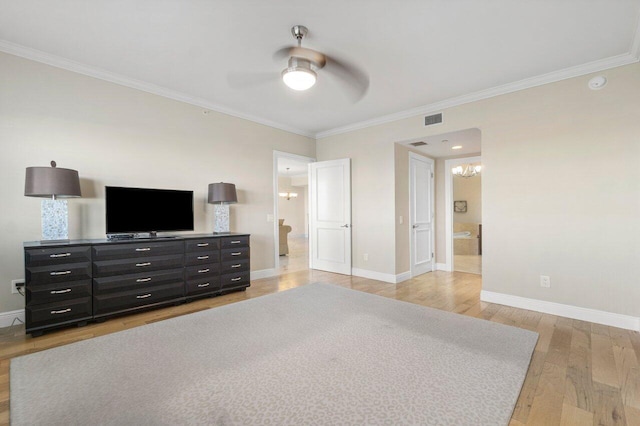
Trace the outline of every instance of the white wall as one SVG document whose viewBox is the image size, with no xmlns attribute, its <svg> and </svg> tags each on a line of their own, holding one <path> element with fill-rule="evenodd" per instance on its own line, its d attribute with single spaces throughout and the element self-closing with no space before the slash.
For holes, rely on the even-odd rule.
<svg viewBox="0 0 640 426">
<path fill-rule="evenodd" d="M 317 140 L 317 160 L 352 157 L 354 266 L 390 274 L 404 273 L 395 257 L 394 185 L 394 142 L 477 127 L 482 133 L 483 248 L 483 288 L 490 291 L 640 317 L 640 288 L 637 284 L 640 273 L 640 215 L 640 142 L 640 101 L 640 63 L 601 72 L 610 80 L 601 91 L 590 91 L 586 84 L 593 75 L 586 75 L 444 110 L 444 124 L 424 128 L 422 115 Z M 551 276 L 552 288 L 540 288 L 540 274 Z M 371 253 L 368 265 L 361 260 L 361 253 Z"/>
<path fill-rule="evenodd" d="M 105 238 L 104 185 L 111 185 L 194 190 L 195 232 L 213 232 L 213 208 L 205 202 L 208 183 L 223 181 L 235 183 L 238 190 L 239 203 L 231 206 L 231 231 L 251 233 L 252 256 L 251 269 L 255 271 L 274 268 L 273 224 L 267 221 L 267 215 L 273 213 L 273 149 L 311 157 L 315 157 L 315 142 L 311 139 L 215 112 L 204 114 L 201 108 L 16 57 L 0 53 L 0 175 L 3 182 L 0 192 L 3 207 L 0 213 L 0 312 L 24 308 L 23 296 L 10 294 L 10 280 L 24 277 L 22 241 L 40 240 L 40 199 L 23 196 L 25 168 L 29 166 L 46 166 L 55 159 L 60 167 L 78 169 L 84 198 L 69 200 L 70 238 Z"/>
</svg>

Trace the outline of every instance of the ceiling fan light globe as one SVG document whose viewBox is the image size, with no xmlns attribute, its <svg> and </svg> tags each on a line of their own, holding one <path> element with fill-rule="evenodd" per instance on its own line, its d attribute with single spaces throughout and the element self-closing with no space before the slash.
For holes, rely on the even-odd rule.
<svg viewBox="0 0 640 426">
<path fill-rule="evenodd" d="M 289 67 L 282 71 L 282 79 L 287 86 L 293 90 L 302 91 L 309 89 L 315 84 L 317 76 L 313 70 L 301 67 Z"/>
</svg>

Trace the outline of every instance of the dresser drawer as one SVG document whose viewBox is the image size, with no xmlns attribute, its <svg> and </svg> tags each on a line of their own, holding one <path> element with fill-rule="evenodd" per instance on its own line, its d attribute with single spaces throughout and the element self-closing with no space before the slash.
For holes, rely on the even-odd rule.
<svg viewBox="0 0 640 426">
<path fill-rule="evenodd" d="M 178 268 L 183 266 L 184 258 L 184 254 L 173 254 L 162 256 L 153 256 L 142 258 L 134 258 L 107 260 L 98 261 L 94 260 L 93 265 L 93 273 L 94 277 L 98 277 L 153 271 L 157 270 Z"/>
<path fill-rule="evenodd" d="M 126 290 L 149 289 L 155 286 L 176 283 L 182 283 L 184 279 L 184 272 L 182 268 L 176 269 L 145 272 L 140 273 L 96 278 L 93 279 L 93 294 L 95 295 L 111 293 Z"/>
<path fill-rule="evenodd" d="M 79 247 L 66 247 L 29 249 L 25 250 L 25 266 L 42 266 L 64 264 L 89 262 L 91 259 L 91 250 L 90 246 L 81 246 Z"/>
<path fill-rule="evenodd" d="M 205 264 L 212 263 L 219 263 L 220 252 L 216 250 L 217 251 L 195 252 L 185 254 L 185 262 L 188 266 Z"/>
<path fill-rule="evenodd" d="M 105 295 L 94 295 L 93 302 L 94 316 L 98 316 L 104 314 L 112 314 L 121 311 L 154 304 L 175 299 L 181 299 L 184 295 L 184 285 L 181 281 L 180 283 L 169 284 L 146 289 L 131 290 Z"/>
<path fill-rule="evenodd" d="M 248 258 L 243 259 L 239 259 L 222 263 L 221 274 L 237 273 L 241 272 L 248 271 L 250 267 L 250 262 Z"/>
<path fill-rule="evenodd" d="M 196 278 L 200 278 L 214 276 L 218 276 L 220 269 L 218 262 L 214 264 L 210 264 L 198 266 L 192 266 L 186 268 L 186 280 L 190 280 Z"/>
<path fill-rule="evenodd" d="M 230 274 L 226 274 L 221 276 L 221 285 L 223 290 L 225 289 L 244 286 L 245 287 L 249 285 L 250 281 L 250 271 L 241 272 Z"/>
<path fill-rule="evenodd" d="M 90 262 L 83 262 L 79 263 L 69 263 L 41 266 L 27 266 L 25 269 L 25 281 L 27 286 L 32 285 L 67 282 L 87 279 L 91 279 L 91 266 Z"/>
<path fill-rule="evenodd" d="M 122 244 L 106 244 L 93 246 L 93 260 L 104 260 L 126 258 L 145 257 L 174 254 L 182 254 L 184 250 L 184 241 L 165 241 L 153 242 L 130 243 Z"/>
<path fill-rule="evenodd" d="M 225 249 L 221 250 L 221 261 L 224 262 L 236 260 L 241 259 L 249 259 L 250 247 L 239 247 L 231 249 Z"/>
<path fill-rule="evenodd" d="M 47 303 L 56 303 L 54 302 L 91 296 L 91 280 L 82 280 L 65 283 L 57 283 L 42 285 L 30 286 L 26 287 L 26 305 L 30 306 Z"/>
<path fill-rule="evenodd" d="M 221 248 L 231 248 L 249 246 L 249 235 L 243 236 L 225 237 L 221 238 Z"/>
<path fill-rule="evenodd" d="M 190 280 L 186 284 L 186 295 L 189 296 L 200 294 L 211 293 L 217 293 L 220 289 L 220 276 L 214 276 L 212 277 L 208 277 Z"/>
<path fill-rule="evenodd" d="M 79 321 L 91 318 L 92 310 L 91 297 L 85 297 L 83 298 L 73 299 L 42 305 L 27 306 L 25 309 L 26 321 L 29 329 L 44 326 L 51 324 L 57 324 L 72 321 Z"/>
<path fill-rule="evenodd" d="M 219 238 L 207 238 L 205 239 L 199 239 L 187 240 L 185 243 L 186 245 L 185 249 L 187 253 L 216 250 L 219 248 Z"/>
</svg>

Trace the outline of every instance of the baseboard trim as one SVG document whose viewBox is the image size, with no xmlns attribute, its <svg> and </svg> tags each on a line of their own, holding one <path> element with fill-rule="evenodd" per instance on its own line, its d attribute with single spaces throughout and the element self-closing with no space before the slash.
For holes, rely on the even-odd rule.
<svg viewBox="0 0 640 426">
<path fill-rule="evenodd" d="M 274 267 L 269 269 L 265 269 L 261 270 L 253 271 L 250 272 L 250 279 L 251 281 L 260 279 L 265 278 L 273 277 L 278 275 L 277 271 Z"/>
<path fill-rule="evenodd" d="M 539 312 L 610 326 L 636 331 L 640 331 L 640 318 L 631 316 L 614 313 L 592 309 L 527 298 L 483 290 L 481 290 L 480 300 L 484 302 L 494 303 Z"/>
<path fill-rule="evenodd" d="M 356 268 L 352 268 L 352 275 L 364 278 L 372 279 L 385 282 L 395 284 L 407 280 L 411 278 L 411 272 L 406 272 L 396 275 L 378 272 L 364 269 Z"/>
<path fill-rule="evenodd" d="M 18 310 L 10 311 L 0 313 L 0 328 L 7 327 L 11 326 L 16 317 L 17 318 L 24 323 L 25 319 L 25 314 L 23 309 Z"/>
<path fill-rule="evenodd" d="M 446 263 L 437 263 L 435 264 L 436 270 L 441 271 L 449 271 L 449 270 Z"/>
</svg>

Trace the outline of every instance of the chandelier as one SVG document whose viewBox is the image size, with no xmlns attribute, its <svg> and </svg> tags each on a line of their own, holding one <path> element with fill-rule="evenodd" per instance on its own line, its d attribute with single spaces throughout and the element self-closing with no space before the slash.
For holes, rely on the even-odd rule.
<svg viewBox="0 0 640 426">
<path fill-rule="evenodd" d="M 480 165 L 465 164 L 461 165 L 452 168 L 452 172 L 454 176 L 457 176 L 465 178 L 470 178 L 479 174 L 481 170 L 482 166 Z"/>
</svg>

